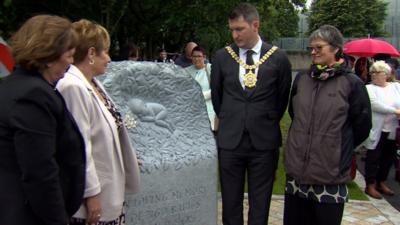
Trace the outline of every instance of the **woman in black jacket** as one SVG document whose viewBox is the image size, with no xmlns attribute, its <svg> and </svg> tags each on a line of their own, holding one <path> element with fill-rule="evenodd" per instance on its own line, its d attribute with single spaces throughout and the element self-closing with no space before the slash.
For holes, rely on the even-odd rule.
<svg viewBox="0 0 400 225">
<path fill-rule="evenodd" d="M 0 223 L 7 225 L 65 225 L 69 223 L 69 218 L 78 208 L 81 203 L 84 189 L 85 169 L 85 159 L 83 141 L 78 129 L 66 108 L 63 98 L 54 88 L 55 82 L 63 76 L 65 71 L 73 61 L 73 56 L 76 44 L 76 35 L 71 28 L 71 21 L 57 16 L 40 15 L 31 18 L 16 32 L 11 41 L 12 52 L 17 66 L 13 73 L 0 82 L 0 188 Z"/>
</svg>

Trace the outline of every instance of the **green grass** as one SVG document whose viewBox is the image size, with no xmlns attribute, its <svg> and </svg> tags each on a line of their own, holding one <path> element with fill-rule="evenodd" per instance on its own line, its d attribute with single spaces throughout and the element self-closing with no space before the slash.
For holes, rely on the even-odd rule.
<svg viewBox="0 0 400 225">
<path fill-rule="evenodd" d="M 274 195 L 282 195 L 284 194 L 285 184 L 285 174 L 283 162 L 283 147 L 280 149 L 280 153 L 277 172 L 276 173 L 276 178 L 274 183 L 273 192 Z M 353 200 L 368 200 L 367 196 L 360 189 L 357 185 L 356 183 L 352 182 L 348 184 L 349 194 L 349 198 Z M 281 127 L 283 138 L 283 145 L 286 143 L 286 140 L 291 121 L 289 114 L 286 112 L 282 120 L 281 121 Z M 245 187 L 245 192 L 247 192 L 247 183 Z M 220 187 L 218 187 L 218 190 L 220 190 Z"/>
<path fill-rule="evenodd" d="M 283 117 L 280 124 L 282 133 L 282 141 L 283 145 L 280 149 L 280 153 L 279 157 L 278 168 L 276 172 L 276 176 L 273 189 L 273 194 L 278 195 L 282 195 L 284 194 L 285 186 L 285 174 L 283 160 L 283 149 L 286 142 L 287 136 L 291 121 L 289 114 L 286 112 Z"/>
<path fill-rule="evenodd" d="M 367 196 L 364 193 L 358 186 L 355 182 L 352 182 L 347 185 L 349 190 L 349 195 L 350 199 L 355 200 L 362 200 L 367 201 L 369 200 Z"/>
</svg>

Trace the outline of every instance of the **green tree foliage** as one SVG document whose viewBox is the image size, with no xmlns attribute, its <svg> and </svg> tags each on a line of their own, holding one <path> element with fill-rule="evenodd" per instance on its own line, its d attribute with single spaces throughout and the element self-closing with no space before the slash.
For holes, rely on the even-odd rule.
<svg viewBox="0 0 400 225">
<path fill-rule="evenodd" d="M 271 0 L 271 5 L 269 6 L 267 14 L 270 14 L 271 16 L 267 18 L 267 24 L 275 28 L 277 33 L 274 35 L 270 35 L 274 38 L 279 37 L 293 37 L 297 36 L 298 32 L 298 28 L 299 16 L 298 17 L 299 10 L 296 9 L 293 4 L 286 0 Z M 269 18 L 271 18 L 270 20 L 269 22 Z"/>
<path fill-rule="evenodd" d="M 333 1 L 329 0 L 314 0 L 311 6 L 310 15 L 308 19 L 309 25 L 309 32 L 311 32 L 320 26 L 326 24 L 334 25 L 347 37 L 365 37 L 369 35 L 377 37 L 385 35 L 383 28 L 384 20 L 386 16 L 386 10 L 387 4 L 382 0 L 337 0 Z"/>
<path fill-rule="evenodd" d="M 6 37 L 10 36 L 10 33 L 9 32 L 14 24 L 13 24 L 16 18 L 16 15 L 14 11 L 14 7 L 12 7 L 11 2 L 11 0 L 4 0 L 3 3 L 0 3 L 0 36 Z"/>
<path fill-rule="evenodd" d="M 291 0 L 292 4 L 293 4 L 299 7 L 304 7 L 307 0 Z"/>
<path fill-rule="evenodd" d="M 0 30 L 12 31 L 18 29 L 21 23 L 31 16 L 42 13 L 46 13 L 64 16 L 74 21 L 83 18 L 96 21 L 106 27 L 111 34 L 113 49 L 120 49 L 129 42 L 133 42 L 140 46 L 143 54 L 150 58 L 154 56 L 159 48 L 164 47 L 169 51 L 181 51 L 187 42 L 194 41 L 204 46 L 211 53 L 231 42 L 227 18 L 230 10 L 242 0 L 176 0 L 172 1 L 156 0 L 141 0 L 137 1 L 129 0 L 46 0 L 5 0 L 0 9 Z M 256 0 L 248 0 L 257 7 L 261 16 L 261 36 L 265 39 L 270 41 L 283 36 L 293 36 L 297 35 L 298 9 L 304 6 L 305 0 L 270 0 L 266 1 Z"/>
<path fill-rule="evenodd" d="M 129 12 L 125 19 L 130 21 L 131 26 L 124 28 L 118 36 L 119 43 L 124 43 L 131 41 L 138 43 L 147 50 L 148 55 L 163 44 L 169 50 L 175 50 L 182 49 L 185 43 L 192 41 L 198 42 L 204 46 L 211 52 L 231 42 L 230 33 L 227 24 L 227 18 L 230 11 L 241 0 L 214 0 L 202 1 L 198 0 L 194 1 L 185 0 L 167 1 L 152 0 L 150 1 L 141 1 L 129 4 Z M 257 7 L 261 16 L 261 35 L 268 40 L 273 40 L 279 37 L 286 36 L 295 36 L 297 33 L 298 15 L 298 11 L 295 6 L 301 7 L 305 0 L 299 0 L 292 3 L 286 0 L 271 0 L 269 1 L 249 1 Z M 131 20 L 131 15 L 135 16 Z"/>
</svg>

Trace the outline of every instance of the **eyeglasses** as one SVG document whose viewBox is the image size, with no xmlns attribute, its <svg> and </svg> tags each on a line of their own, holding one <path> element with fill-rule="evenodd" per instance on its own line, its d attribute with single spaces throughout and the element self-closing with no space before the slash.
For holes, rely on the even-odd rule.
<svg viewBox="0 0 400 225">
<path fill-rule="evenodd" d="M 328 44 L 324 44 L 324 45 L 308 46 L 306 47 L 307 51 L 312 52 L 312 51 L 319 52 L 321 51 L 323 47 L 330 45 Z"/>
<path fill-rule="evenodd" d="M 371 74 L 369 75 L 373 76 L 382 75 L 380 76 L 385 75 L 386 77 L 386 73 L 383 71 L 374 71 L 369 73 Z"/>
</svg>

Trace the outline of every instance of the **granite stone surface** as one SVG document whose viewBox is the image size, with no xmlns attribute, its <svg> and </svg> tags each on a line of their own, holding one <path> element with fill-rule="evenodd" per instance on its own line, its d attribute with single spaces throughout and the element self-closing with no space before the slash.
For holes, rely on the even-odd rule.
<svg viewBox="0 0 400 225">
<path fill-rule="evenodd" d="M 205 103 L 199 86 L 185 70 L 173 64 L 123 61 L 110 63 L 106 75 L 99 78 L 117 106 L 122 115 L 132 143 L 137 152 L 138 158 L 142 161 L 141 170 L 141 190 L 138 194 L 126 196 L 127 210 L 126 225 L 217 225 L 217 153 L 215 140 L 211 131 Z"/>
</svg>

